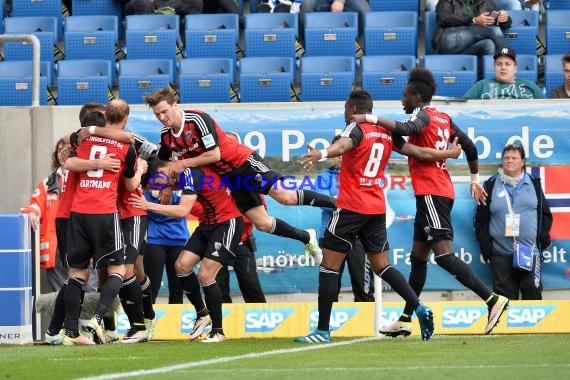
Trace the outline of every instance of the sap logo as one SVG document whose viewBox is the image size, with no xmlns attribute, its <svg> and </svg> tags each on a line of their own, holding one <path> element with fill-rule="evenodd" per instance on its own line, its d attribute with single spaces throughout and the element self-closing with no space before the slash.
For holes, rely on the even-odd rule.
<svg viewBox="0 0 570 380">
<path fill-rule="evenodd" d="M 487 306 L 462 306 L 460 307 L 444 307 L 443 311 L 442 322 L 442 327 L 449 328 L 465 328 L 471 326 L 483 316 L 487 313 Z"/>
<path fill-rule="evenodd" d="M 127 316 L 123 310 L 121 310 L 117 312 L 118 316 L 117 321 L 117 330 L 119 334 L 125 334 L 130 328 L 130 324 L 129 320 Z M 165 310 L 156 310 L 155 312 L 155 316 L 157 320 L 159 320 L 168 312 Z"/>
<path fill-rule="evenodd" d="M 361 309 L 359 308 L 333 308 L 332 312 L 331 312 L 329 329 L 332 331 L 340 328 Z M 311 309 L 310 314 L 310 329 L 316 329 L 318 324 L 319 314 L 318 309 Z"/>
<path fill-rule="evenodd" d="M 403 310 L 402 308 L 395 308 L 391 307 L 389 308 L 382 308 L 382 324 L 385 325 L 389 324 L 398 320 Z"/>
<path fill-rule="evenodd" d="M 556 307 L 555 305 L 547 305 L 543 306 L 510 306 L 507 313 L 507 327 L 532 327 L 534 326 L 552 312 Z"/>
<path fill-rule="evenodd" d="M 246 321 L 245 332 L 270 332 L 274 330 L 288 317 L 294 312 L 294 308 L 277 308 L 273 309 L 254 309 L 246 310 L 245 323 Z"/>
<path fill-rule="evenodd" d="M 186 309 L 181 311 L 180 324 L 180 333 L 184 334 L 188 333 L 188 334 L 192 331 L 197 315 L 194 309 Z M 226 317 L 230 312 L 229 310 L 222 310 L 222 319 Z M 211 331 L 211 326 L 209 326 L 204 329 L 204 333 Z"/>
</svg>

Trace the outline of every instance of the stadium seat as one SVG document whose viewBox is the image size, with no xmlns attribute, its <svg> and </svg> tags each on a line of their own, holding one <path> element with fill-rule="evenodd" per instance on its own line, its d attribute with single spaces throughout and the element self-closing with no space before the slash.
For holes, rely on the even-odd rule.
<svg viewBox="0 0 570 380">
<path fill-rule="evenodd" d="M 550 91 L 564 83 L 563 67 L 562 62 L 562 54 L 554 55 L 548 54 L 550 55 L 545 56 L 544 67 L 544 79 L 546 92 L 546 96 L 549 96 Z"/>
<path fill-rule="evenodd" d="M 110 60 L 67 60 L 61 61 L 58 65 L 58 76 L 57 80 L 58 88 L 58 105 L 81 105 L 88 102 L 93 102 L 106 103 L 108 100 L 108 92 L 112 84 L 112 66 Z"/>
<path fill-rule="evenodd" d="M 369 2 L 372 12 L 381 11 L 409 11 L 420 12 L 420 0 L 370 0 Z"/>
<path fill-rule="evenodd" d="M 548 0 L 548 13 L 552 10 L 570 10 L 570 0 Z"/>
<path fill-rule="evenodd" d="M 365 28 L 364 35 L 365 50 L 367 55 L 411 55 L 416 56 L 417 52 L 418 28 L 417 29 L 418 17 L 418 12 L 374 12 L 366 13 L 364 17 L 364 24 Z"/>
<path fill-rule="evenodd" d="M 245 48 L 248 57 L 272 56 L 279 57 L 288 57 L 295 58 L 296 44 L 296 39 L 298 35 L 298 23 L 297 14 L 291 13 L 257 13 L 245 15 Z"/>
<path fill-rule="evenodd" d="M 174 80 L 173 70 L 173 61 L 169 59 L 127 59 L 119 62 L 119 93 L 120 97 L 129 103 L 138 104 L 144 103 L 143 96 L 160 88 L 169 87 Z"/>
<path fill-rule="evenodd" d="M 116 0 L 71 0 L 73 13 L 71 14 L 74 16 L 87 16 L 98 15 L 117 16 L 119 21 L 118 26 L 118 32 L 119 40 L 121 40 L 123 35 L 122 18 L 123 18 L 122 13 L 121 2 Z"/>
<path fill-rule="evenodd" d="M 121 6 L 121 2 L 114 0 L 72 0 L 72 15 L 75 16 L 106 15 L 113 15 L 121 18 L 122 14 Z"/>
<path fill-rule="evenodd" d="M 408 71 L 412 68 L 416 66 L 416 57 L 411 55 L 407 56 L 398 56 L 394 55 L 388 56 L 373 56 L 367 55 L 361 58 L 361 68 L 362 88 L 369 92 L 374 100 L 398 100 L 402 98 L 403 92 L 408 80 Z"/>
<path fill-rule="evenodd" d="M 437 27 L 436 12 L 434 11 L 426 11 L 424 15 L 424 32 L 425 50 L 425 54 L 428 55 L 436 54 L 436 53 L 432 45 L 432 40 L 435 33 Z"/>
<path fill-rule="evenodd" d="M 57 28 L 55 29 L 56 35 L 56 40 L 61 40 L 63 35 L 63 28 L 61 6 L 61 0 L 44 0 L 40 1 L 34 0 L 12 0 L 12 11 L 11 16 L 16 17 L 22 17 L 45 16 L 55 17 L 57 21 Z"/>
<path fill-rule="evenodd" d="M 240 98 L 241 102 L 287 102 L 291 101 L 291 91 L 294 78 L 294 59 L 289 57 L 244 57 L 240 62 Z"/>
<path fill-rule="evenodd" d="M 510 28 L 503 33 L 508 42 L 509 46 L 513 48 L 518 54 L 532 54 L 536 55 L 536 38 L 539 32 L 539 12 L 520 10 L 509 10 L 508 13 L 512 20 L 512 24 Z"/>
<path fill-rule="evenodd" d="M 205 57 L 211 57 L 230 58 L 235 60 L 236 54 L 236 45 L 239 39 L 239 16 L 236 14 L 194 14 L 185 16 L 185 32 L 186 58 Z"/>
<path fill-rule="evenodd" d="M 107 15 L 99 16 L 69 16 L 66 18 L 64 35 L 66 59 L 74 60 L 97 59 L 103 59 L 108 60 L 111 64 L 111 72 L 113 83 L 116 81 L 115 56 L 115 46 L 118 41 L 118 20 L 117 16 Z"/>
<path fill-rule="evenodd" d="M 235 81 L 234 66 L 234 61 L 229 58 L 190 58 L 179 61 L 179 83 L 180 99 L 181 103 L 226 103 L 230 102 L 230 91 L 232 83 Z"/>
<path fill-rule="evenodd" d="M 3 70 L 7 70 L 8 73 L 15 73 L 25 77 L 32 76 L 32 60 L 25 60 L 23 61 L 0 61 L 0 63 L 2 66 Z M 50 62 L 46 61 L 40 61 L 40 76 L 45 77 L 47 81 L 47 87 L 55 85 L 55 78 L 52 71 L 51 72 Z"/>
<path fill-rule="evenodd" d="M 355 58 L 347 56 L 330 56 L 325 59 L 322 57 L 303 57 L 301 60 L 301 97 L 303 101 L 337 101 L 346 100 L 353 88 L 355 77 Z"/>
<path fill-rule="evenodd" d="M 175 65 L 177 58 L 177 45 L 180 39 L 179 28 L 179 16 L 174 14 L 170 15 L 156 14 L 148 15 L 131 15 L 125 17 L 125 46 L 127 50 L 127 60 L 136 59 L 171 59 L 173 64 L 173 69 L 176 69 Z"/>
<path fill-rule="evenodd" d="M 564 54 L 570 51 L 570 10 L 549 10 L 546 14 L 546 47 L 549 54 Z"/>
<path fill-rule="evenodd" d="M 4 20 L 5 24 L 5 34 L 25 34 L 30 33 L 35 35 L 40 41 L 40 61 L 49 62 L 50 70 L 49 78 L 54 78 L 54 48 L 56 41 L 57 18 L 49 16 L 37 16 L 33 17 L 8 17 Z M 4 58 L 8 61 L 19 61 L 30 60 L 32 57 L 32 45 L 21 42 L 6 42 L 4 45 Z"/>
<path fill-rule="evenodd" d="M 23 62 L 17 61 L 4 61 L 0 63 L 0 106 L 30 106 L 32 103 L 32 65 L 30 61 Z M 47 105 L 47 94 L 46 90 L 48 85 L 48 81 L 46 76 L 41 74 L 40 68 L 40 105 Z"/>
<path fill-rule="evenodd" d="M 328 12 L 314 12 L 305 14 L 305 28 L 304 32 L 305 38 L 305 56 L 349 56 L 354 57 L 355 53 L 355 42 L 358 35 L 358 14 L 354 12 L 342 12 L 338 13 Z"/>
<path fill-rule="evenodd" d="M 537 59 L 536 55 L 523 55 L 517 54 L 517 70 L 516 77 L 520 79 L 526 79 L 532 81 L 536 83 L 538 78 L 538 68 Z M 486 55 L 484 58 L 484 79 L 495 79 L 494 64 L 494 58 L 490 55 Z"/>
<path fill-rule="evenodd" d="M 465 93 L 477 80 L 477 57 L 473 55 L 426 55 L 424 60 L 426 68 L 432 71 L 435 78 L 437 87 L 435 95 L 447 97 L 462 97 Z"/>
</svg>

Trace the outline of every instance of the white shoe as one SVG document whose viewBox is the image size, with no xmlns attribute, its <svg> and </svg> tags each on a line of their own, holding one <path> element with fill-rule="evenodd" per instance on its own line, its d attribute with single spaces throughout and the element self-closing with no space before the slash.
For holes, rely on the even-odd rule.
<svg viewBox="0 0 570 380">
<path fill-rule="evenodd" d="M 190 340 L 193 340 L 201 336 L 204 330 L 207 326 L 211 325 L 212 322 L 209 314 L 204 316 L 196 319 L 194 323 L 193 329 L 189 337 Z"/>
<path fill-rule="evenodd" d="M 149 339 L 149 335 L 148 330 L 139 330 L 131 328 L 128 331 L 120 342 L 121 343 L 129 344 L 134 343 L 147 342 Z"/>
<path fill-rule="evenodd" d="M 84 325 L 82 327 L 82 331 L 88 333 L 92 334 L 94 342 L 100 341 L 97 343 L 105 344 L 106 340 L 104 332 L 102 326 L 100 325 L 95 317 L 93 317 Z"/>
<path fill-rule="evenodd" d="M 222 343 L 225 339 L 225 335 L 221 333 L 215 332 L 210 332 L 208 336 L 201 341 L 204 343 Z"/>
<path fill-rule="evenodd" d="M 309 243 L 306 244 L 305 249 L 305 255 L 311 255 L 317 265 L 320 265 L 322 258 L 322 251 L 318 244 L 317 235 L 315 229 L 308 229 L 306 230 L 309 234 L 310 238 Z"/>
<path fill-rule="evenodd" d="M 153 319 L 144 319 L 145 325 L 149 335 L 148 340 L 150 341 L 154 335 L 155 330 L 157 322 L 157 318 L 156 317 Z"/>
<path fill-rule="evenodd" d="M 64 329 L 61 329 L 57 334 L 51 335 L 50 335 L 48 331 L 45 332 L 44 339 L 45 342 L 51 345 L 62 345 L 64 339 L 64 335 L 65 333 Z"/>
<path fill-rule="evenodd" d="M 407 336 L 411 335 L 412 331 L 412 322 L 404 322 L 397 320 L 385 326 L 383 326 L 378 330 L 381 334 L 392 337 L 396 337 L 400 335 Z"/>
</svg>

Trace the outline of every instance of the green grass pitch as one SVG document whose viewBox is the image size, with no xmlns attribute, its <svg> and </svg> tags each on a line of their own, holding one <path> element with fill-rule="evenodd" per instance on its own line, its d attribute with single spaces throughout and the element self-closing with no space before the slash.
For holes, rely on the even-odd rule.
<svg viewBox="0 0 570 380">
<path fill-rule="evenodd" d="M 420 379 L 424 380 L 447 379 L 483 379 L 487 380 L 558 379 L 568 378 L 570 367 L 568 352 L 570 348 L 570 335 L 564 334 L 540 335 L 436 336 L 426 343 L 415 337 L 336 339 L 330 344 L 313 345 L 293 343 L 291 339 L 256 339 L 228 340 L 220 345 L 185 341 L 69 347 L 41 345 L 18 346 L 0 345 L 0 379 L 155 379 L 204 379 L 208 380 L 269 379 Z"/>
</svg>

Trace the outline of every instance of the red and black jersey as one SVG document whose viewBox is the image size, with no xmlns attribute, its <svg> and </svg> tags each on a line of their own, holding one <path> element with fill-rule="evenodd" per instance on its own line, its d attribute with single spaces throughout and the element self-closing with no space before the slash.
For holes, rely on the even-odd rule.
<svg viewBox="0 0 570 380">
<path fill-rule="evenodd" d="M 241 214 L 234 201 L 230 191 L 222 181 L 221 177 L 209 167 L 203 167 L 199 168 L 186 168 L 181 179 L 183 188 L 183 194 L 193 194 L 197 195 L 197 200 L 201 205 L 204 213 L 200 219 L 201 223 L 208 224 L 217 224 L 241 216 Z"/>
<path fill-rule="evenodd" d="M 130 179 L 135 175 L 136 159 L 136 152 L 132 145 L 123 143 L 96 135 L 92 135 L 82 142 L 77 149 L 77 157 L 84 159 L 97 159 L 102 158 L 111 153 L 115 154 L 114 158 L 121 160 L 121 170 L 115 173 L 101 169 L 81 172 L 72 205 L 71 211 L 86 214 L 105 214 L 117 212 L 118 185 L 122 175 Z"/>
<path fill-rule="evenodd" d="M 140 184 L 134 191 L 127 191 L 124 185 L 124 181 L 120 181 L 118 192 L 118 199 L 117 203 L 120 219 L 126 219 L 135 216 L 142 216 L 147 215 L 147 211 L 135 207 L 128 203 L 128 199 L 134 194 L 139 196 L 143 196 L 142 186 L 141 188 Z"/>
<path fill-rule="evenodd" d="M 339 193 L 336 204 L 340 208 L 362 214 L 384 214 L 386 210 L 383 188 L 385 184 L 384 171 L 393 147 L 391 133 L 382 127 L 367 123 L 350 123 L 340 136 L 352 138 L 354 148 L 344 153 L 340 171 L 338 175 Z"/>
<path fill-rule="evenodd" d="M 207 113 L 200 111 L 181 111 L 183 114 L 183 124 L 180 130 L 175 134 L 170 127 L 161 129 L 161 140 L 158 155 L 162 160 L 175 160 L 195 157 L 205 152 L 213 149 L 219 146 L 221 157 L 218 162 L 208 165 L 219 174 L 223 175 L 241 166 L 252 153 L 253 151 L 244 145 L 238 143 L 232 139 L 226 137 L 224 132 L 212 118 Z"/>
<path fill-rule="evenodd" d="M 408 157 L 409 168 L 415 195 L 435 195 L 454 199 L 455 196 L 453 184 L 451 180 L 444 160 L 440 161 L 421 161 Z M 451 126 L 451 119 L 447 114 L 440 112 L 433 107 L 417 108 L 411 116 L 419 121 L 424 119 L 424 126 L 417 133 L 411 134 L 408 141 L 414 145 L 442 150 L 446 150 L 451 137 L 454 133 Z"/>
<path fill-rule="evenodd" d="M 70 171 L 68 171 L 66 176 L 66 180 L 62 183 L 58 209 L 56 214 L 56 218 L 70 218 L 71 208 L 76 188 L 79 178 L 79 173 Z"/>
</svg>

